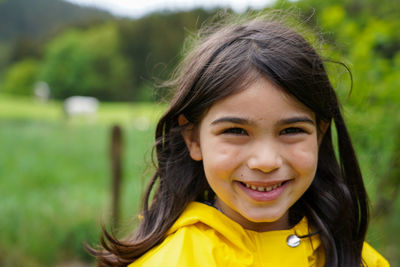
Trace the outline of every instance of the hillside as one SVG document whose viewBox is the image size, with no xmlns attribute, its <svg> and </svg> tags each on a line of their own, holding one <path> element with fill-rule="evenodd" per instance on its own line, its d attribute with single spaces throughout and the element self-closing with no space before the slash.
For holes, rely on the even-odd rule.
<svg viewBox="0 0 400 267">
<path fill-rule="evenodd" d="M 100 21 L 112 17 L 109 13 L 94 8 L 82 7 L 60 0 L 4 0 L 0 2 L 0 42 L 11 42 L 20 38 L 27 39 L 39 39 L 47 35 L 55 32 L 62 26 L 74 24 L 82 24 L 96 21 Z"/>
</svg>

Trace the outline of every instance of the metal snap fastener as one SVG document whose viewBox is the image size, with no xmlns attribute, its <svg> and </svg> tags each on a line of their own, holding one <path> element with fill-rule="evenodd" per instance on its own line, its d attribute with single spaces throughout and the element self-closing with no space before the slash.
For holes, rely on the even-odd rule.
<svg viewBox="0 0 400 267">
<path fill-rule="evenodd" d="M 294 234 L 289 236 L 288 235 L 287 241 L 287 245 L 290 247 L 296 247 L 300 245 L 300 240 L 301 242 L 300 238 L 296 235 Z"/>
</svg>

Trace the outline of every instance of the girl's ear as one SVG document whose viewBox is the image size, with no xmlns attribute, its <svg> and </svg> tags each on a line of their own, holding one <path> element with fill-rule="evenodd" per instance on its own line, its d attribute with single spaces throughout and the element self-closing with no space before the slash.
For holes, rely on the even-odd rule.
<svg viewBox="0 0 400 267">
<path fill-rule="evenodd" d="M 188 121 L 185 116 L 181 114 L 178 118 L 178 122 L 179 126 L 184 126 L 183 130 L 181 132 L 182 135 L 190 154 L 191 158 L 196 161 L 200 161 L 202 160 L 202 156 L 201 152 L 200 143 L 197 130 L 196 129 L 193 124 Z"/>
<path fill-rule="evenodd" d="M 318 132 L 318 145 L 319 147 L 327 130 L 330 125 L 330 122 L 322 121 L 321 119 L 321 122 L 319 124 L 318 129 L 319 127 Z"/>
</svg>

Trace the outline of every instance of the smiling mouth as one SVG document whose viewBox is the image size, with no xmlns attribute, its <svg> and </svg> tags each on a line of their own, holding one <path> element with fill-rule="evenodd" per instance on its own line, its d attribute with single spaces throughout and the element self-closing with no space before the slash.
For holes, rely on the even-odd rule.
<svg viewBox="0 0 400 267">
<path fill-rule="evenodd" d="M 286 181 L 274 185 L 263 187 L 265 186 L 261 186 L 251 185 L 243 182 L 239 182 L 248 188 L 256 191 L 263 192 L 268 192 L 273 190 L 283 185 Z"/>
</svg>

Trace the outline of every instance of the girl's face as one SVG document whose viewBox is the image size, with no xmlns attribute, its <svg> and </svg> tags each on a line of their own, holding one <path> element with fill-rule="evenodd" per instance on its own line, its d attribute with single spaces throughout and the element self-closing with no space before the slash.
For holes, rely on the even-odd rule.
<svg viewBox="0 0 400 267">
<path fill-rule="evenodd" d="M 276 230 L 289 228 L 288 221 L 288 210 L 303 194 L 313 181 L 317 166 L 319 141 L 322 137 L 318 134 L 315 114 L 303 104 L 265 79 L 260 78 L 248 88 L 219 101 L 212 105 L 203 117 L 198 127 L 189 127 L 182 133 L 187 144 L 192 158 L 198 161 L 202 160 L 206 177 L 210 186 L 216 194 L 215 206 L 220 209 L 223 213 L 247 229 L 258 231 Z"/>
</svg>

